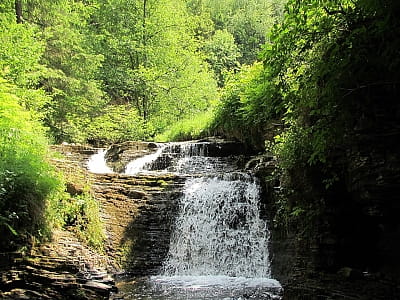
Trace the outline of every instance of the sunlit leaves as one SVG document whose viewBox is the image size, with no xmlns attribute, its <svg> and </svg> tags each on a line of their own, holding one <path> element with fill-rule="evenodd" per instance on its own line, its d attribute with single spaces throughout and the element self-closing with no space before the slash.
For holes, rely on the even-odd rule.
<svg viewBox="0 0 400 300">
<path fill-rule="evenodd" d="M 241 55 L 237 46 L 235 43 L 233 35 L 226 30 L 217 30 L 213 36 L 204 44 L 203 49 L 206 56 L 206 60 L 214 70 L 215 73 L 218 79 L 219 86 L 223 87 L 224 83 L 224 78 L 228 72 L 233 71 L 239 69 L 239 59 Z"/>
<path fill-rule="evenodd" d="M 0 244 L 3 250 L 14 246 L 15 239 L 23 239 L 28 234 L 38 236 L 39 231 L 44 229 L 44 221 L 43 216 L 47 197 L 61 185 L 47 161 L 47 141 L 44 136 L 44 130 L 28 111 L 24 110 L 18 103 L 18 98 L 10 92 L 15 88 L 11 85 L 6 85 L 4 80 L 0 78 L 0 232 L 2 236 Z"/>
<path fill-rule="evenodd" d="M 103 4 L 94 17 L 100 21 L 98 31 L 105 39 L 99 46 L 99 51 L 103 53 L 105 58 L 102 69 L 102 74 L 106 91 L 111 95 L 114 102 L 122 102 L 131 104 L 143 119 L 153 124 L 157 128 L 161 129 L 178 119 L 196 111 L 202 111 L 208 106 L 208 102 L 216 95 L 216 85 L 210 72 L 198 53 L 198 42 L 193 31 L 197 28 L 192 24 L 183 1 L 147 1 L 145 8 L 142 0 L 128 2 L 112 1 Z"/>
<path fill-rule="evenodd" d="M 39 60 L 44 50 L 44 45 L 38 38 L 34 28 L 28 25 L 3 22 L 0 25 L 0 75 L 16 84 L 27 87 L 32 87 L 37 83 L 41 67 L 39 64 Z"/>
</svg>

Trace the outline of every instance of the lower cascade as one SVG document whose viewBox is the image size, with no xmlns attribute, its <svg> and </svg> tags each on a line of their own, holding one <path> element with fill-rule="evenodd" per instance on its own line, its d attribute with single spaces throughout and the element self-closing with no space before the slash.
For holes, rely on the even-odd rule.
<svg viewBox="0 0 400 300">
<path fill-rule="evenodd" d="M 265 222 L 260 219 L 258 206 L 259 198 L 259 187 L 255 181 L 248 177 L 236 178 L 229 174 L 219 177 L 206 177 L 194 178 L 187 181 L 185 186 L 184 195 L 181 199 L 179 215 L 171 238 L 169 256 L 164 266 L 164 274 L 171 276 L 194 275 L 198 276 L 221 275 L 236 277 L 269 277 L 268 233 Z"/>
<path fill-rule="evenodd" d="M 251 299 L 279 299 L 280 283 L 270 278 L 270 267 L 268 249 L 268 231 L 265 222 L 259 216 L 259 186 L 255 180 L 244 174 L 227 174 L 218 176 L 193 178 L 186 182 L 183 196 L 180 200 L 180 207 L 175 226 L 171 239 L 168 257 L 164 264 L 162 275 L 151 278 L 155 285 L 162 289 L 170 298 L 165 299 L 177 299 L 184 296 L 189 299 L 242 299 L 243 295 L 251 296 Z"/>
<path fill-rule="evenodd" d="M 171 233 L 168 253 L 158 274 L 148 277 L 135 278 L 134 283 L 123 285 L 121 289 L 131 299 L 162 299 L 166 300 L 197 299 L 281 299 L 282 288 L 278 281 L 271 278 L 270 261 L 268 249 L 269 233 L 266 220 L 261 217 L 260 208 L 260 186 L 257 179 L 236 166 L 234 157 L 209 157 L 207 151 L 207 145 L 203 143 L 190 144 L 186 142 L 159 146 L 159 150 L 128 164 L 125 174 L 134 174 L 146 172 L 157 173 L 170 172 L 187 177 L 182 194 L 178 200 L 178 207 Z"/>
</svg>

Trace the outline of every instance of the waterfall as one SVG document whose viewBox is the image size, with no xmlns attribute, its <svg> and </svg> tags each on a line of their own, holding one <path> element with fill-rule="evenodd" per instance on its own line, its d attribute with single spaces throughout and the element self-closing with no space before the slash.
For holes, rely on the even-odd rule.
<svg viewBox="0 0 400 300">
<path fill-rule="evenodd" d="M 268 246 L 268 232 L 265 221 L 260 218 L 259 206 L 259 186 L 255 180 L 243 174 L 239 177 L 228 174 L 223 176 L 215 177 L 203 177 L 190 179 L 186 183 L 183 196 L 180 205 L 180 210 L 171 239 L 169 256 L 164 266 L 164 275 L 177 276 L 194 275 L 198 276 L 209 275 L 224 275 L 232 277 L 270 277 Z"/>
<path fill-rule="evenodd" d="M 258 180 L 251 174 L 243 171 L 238 165 L 239 157 L 230 155 L 217 156 L 218 145 L 212 144 L 212 154 L 209 150 L 210 143 L 204 142 L 192 143 L 187 142 L 162 144 L 157 151 L 130 162 L 125 169 L 125 174 L 129 175 L 173 173 L 185 179 L 182 194 L 177 201 L 177 213 L 170 234 L 169 249 L 161 267 L 158 275 L 142 278 L 137 276 L 126 292 L 129 299 L 179 300 L 188 299 L 281 299 L 282 288 L 279 282 L 271 278 L 270 261 L 268 249 L 269 233 L 266 220 L 262 218 L 260 210 L 260 186 Z M 99 160 L 105 153 L 99 152 Z"/>
<path fill-rule="evenodd" d="M 89 159 L 87 163 L 88 170 L 93 173 L 102 174 L 109 173 L 113 173 L 113 170 L 107 166 L 105 158 L 105 155 L 107 151 L 103 149 L 99 149 L 97 154 L 92 155 Z"/>
<path fill-rule="evenodd" d="M 152 294 L 153 299 L 241 299 L 245 294 L 252 299 L 280 299 L 281 287 L 278 281 L 271 279 L 270 260 L 268 249 L 269 232 L 266 221 L 260 217 L 260 186 L 257 179 L 253 176 L 240 170 L 236 164 L 237 157 L 208 157 L 207 144 L 201 143 L 194 144 L 184 143 L 170 145 L 161 152 L 158 157 L 168 156 L 170 163 L 168 169 L 178 174 L 190 175 L 185 184 L 182 197 L 180 197 L 178 213 L 170 238 L 169 252 L 159 276 L 152 276 L 152 289 L 162 294 L 164 298 L 157 298 L 156 294 Z"/>
</svg>

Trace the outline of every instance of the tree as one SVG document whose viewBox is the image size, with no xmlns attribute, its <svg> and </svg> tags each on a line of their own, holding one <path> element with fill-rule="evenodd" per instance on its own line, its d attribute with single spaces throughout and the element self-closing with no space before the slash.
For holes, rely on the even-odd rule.
<svg viewBox="0 0 400 300">
<path fill-rule="evenodd" d="M 133 1 L 129 2 L 114 0 L 101 4 L 93 21 L 98 25 L 97 32 L 99 41 L 98 46 L 99 52 L 104 53 L 105 59 L 102 70 L 104 88 L 112 98 L 113 103 L 132 104 L 146 122 L 160 122 L 159 116 L 163 116 L 164 120 L 155 126 L 161 128 L 172 121 L 198 109 L 203 109 L 211 98 L 215 96 L 215 92 L 208 93 L 215 85 L 206 65 L 201 59 L 197 51 L 198 45 L 194 38 L 193 27 L 187 14 L 185 6 L 183 1 Z M 185 94 L 185 98 L 180 97 Z"/>
<path fill-rule="evenodd" d="M 277 21 L 281 19 L 282 7 L 285 1 L 279 0 L 268 1 L 262 0 L 253 0 L 249 1 L 241 0 L 224 0 L 220 1 L 204 0 L 200 4 L 209 10 L 212 19 L 215 25 L 216 29 L 221 30 L 225 29 L 233 35 L 241 54 L 240 61 L 241 64 L 252 64 L 257 58 L 258 53 L 265 42 L 266 34 Z"/>
<path fill-rule="evenodd" d="M 85 137 L 84 131 L 91 119 L 96 115 L 106 102 L 100 86 L 100 82 L 96 80 L 97 71 L 101 65 L 102 57 L 92 51 L 90 39 L 87 28 L 87 19 L 90 14 L 92 7 L 81 2 L 74 2 L 61 0 L 53 2 L 47 6 L 43 1 L 36 0 L 27 4 L 27 18 L 30 22 L 40 24 L 43 39 L 46 46 L 41 61 L 46 67 L 40 82 L 42 87 L 53 98 L 43 109 L 45 125 L 49 127 L 57 142 L 64 141 L 84 141 Z"/>
<path fill-rule="evenodd" d="M 240 65 L 239 60 L 241 55 L 232 35 L 226 30 L 217 30 L 210 40 L 209 40 L 204 43 L 203 50 L 205 52 L 206 60 L 214 71 L 217 77 L 219 86 L 223 88 L 225 81 L 225 76 L 230 72 L 239 70 Z"/>
<path fill-rule="evenodd" d="M 19 24 L 23 23 L 22 8 L 22 4 L 21 0 L 15 0 L 15 6 L 16 20 L 18 24 Z"/>
</svg>

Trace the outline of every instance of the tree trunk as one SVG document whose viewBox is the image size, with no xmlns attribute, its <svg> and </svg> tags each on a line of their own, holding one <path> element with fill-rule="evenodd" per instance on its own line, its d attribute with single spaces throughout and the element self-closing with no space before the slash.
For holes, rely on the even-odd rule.
<svg viewBox="0 0 400 300">
<path fill-rule="evenodd" d="M 19 24 L 23 23 L 22 8 L 22 4 L 21 0 L 15 0 L 15 8 L 16 18 L 16 22 Z"/>
<path fill-rule="evenodd" d="M 143 32 L 142 33 L 142 43 L 144 50 L 143 64 L 146 68 L 147 62 L 147 52 L 146 54 L 147 48 L 146 50 L 147 42 L 146 30 L 147 6 L 147 0 L 143 0 L 143 13 L 142 28 Z"/>
</svg>

